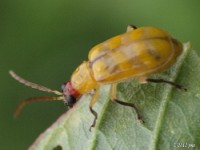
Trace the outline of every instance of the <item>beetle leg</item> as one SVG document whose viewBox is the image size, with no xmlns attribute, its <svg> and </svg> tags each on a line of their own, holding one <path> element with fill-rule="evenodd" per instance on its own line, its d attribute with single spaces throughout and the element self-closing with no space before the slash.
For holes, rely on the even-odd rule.
<svg viewBox="0 0 200 150">
<path fill-rule="evenodd" d="M 141 123 L 144 123 L 144 121 L 143 121 L 141 116 L 140 115 L 138 110 L 134 104 L 133 103 L 129 103 L 118 100 L 116 94 L 117 96 L 117 87 L 116 89 L 117 85 L 116 84 L 112 84 L 111 87 L 110 92 L 110 96 L 112 101 L 122 105 L 124 106 L 128 106 L 133 108 L 135 110 L 137 117 L 138 121 L 139 119 Z"/>
<path fill-rule="evenodd" d="M 147 83 L 147 77 L 145 76 L 140 76 L 135 78 L 139 81 L 140 84 L 144 84 Z"/>
<path fill-rule="evenodd" d="M 137 27 L 133 25 L 128 25 L 127 28 L 127 32 L 134 31 L 132 30 L 137 29 Z"/>
<path fill-rule="evenodd" d="M 92 108 L 98 99 L 99 93 L 99 89 L 97 89 L 94 94 L 90 102 L 89 107 L 91 113 L 93 114 L 94 118 L 93 122 L 89 129 L 90 132 L 91 130 L 92 129 L 90 128 L 95 127 L 96 121 L 98 117 L 98 115 L 96 111 Z"/>
<path fill-rule="evenodd" d="M 187 89 L 183 86 L 174 82 L 165 80 L 163 79 L 155 79 L 147 78 L 146 81 L 148 82 L 161 83 L 166 83 L 171 85 L 177 88 L 182 90 L 187 91 Z"/>
</svg>

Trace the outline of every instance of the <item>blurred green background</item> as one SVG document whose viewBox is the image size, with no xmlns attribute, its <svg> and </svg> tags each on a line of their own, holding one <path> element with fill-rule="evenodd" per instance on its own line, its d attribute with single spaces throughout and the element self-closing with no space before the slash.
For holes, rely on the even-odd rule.
<svg viewBox="0 0 200 150">
<path fill-rule="evenodd" d="M 61 102 L 36 102 L 29 105 L 25 108 L 17 119 L 13 119 L 13 113 L 17 105 L 26 98 L 34 96 L 49 95 L 45 93 L 26 87 L 13 80 L 8 74 L 9 69 L 15 70 L 18 74 L 31 81 L 59 90 L 62 83 L 69 79 L 72 72 L 82 61 L 87 59 L 87 55 L 91 47 L 115 35 L 125 32 L 127 24 L 133 24 L 137 26 L 156 26 L 164 29 L 168 31 L 178 39 L 184 42 L 191 41 L 194 49 L 200 50 L 200 44 L 199 40 L 200 30 L 200 20 L 199 16 L 200 12 L 200 0 L 132 0 L 109 0 L 111 1 L 103 0 L 99 1 L 87 0 L 82 1 L 74 0 L 73 1 L 67 0 L 0 0 L 0 90 L 0 150 L 22 150 L 26 149 L 31 145 L 38 135 L 53 123 L 66 109 Z"/>
</svg>

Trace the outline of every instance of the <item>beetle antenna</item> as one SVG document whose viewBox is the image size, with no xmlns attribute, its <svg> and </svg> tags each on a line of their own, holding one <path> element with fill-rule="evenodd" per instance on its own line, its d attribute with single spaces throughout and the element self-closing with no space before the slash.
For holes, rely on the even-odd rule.
<svg viewBox="0 0 200 150">
<path fill-rule="evenodd" d="M 20 103 L 16 109 L 14 113 L 14 117 L 16 118 L 20 113 L 23 107 L 27 105 L 29 103 L 35 101 L 44 101 L 59 100 L 64 100 L 64 97 L 63 96 L 57 97 L 52 97 L 43 96 L 39 97 L 32 97 L 25 100 Z"/>
<path fill-rule="evenodd" d="M 14 71 L 10 70 L 9 73 L 14 79 L 23 84 L 30 87 L 38 90 L 43 91 L 50 93 L 53 93 L 57 95 L 64 95 L 62 93 L 56 90 L 53 90 L 44 86 L 36 84 L 37 83 L 33 83 L 29 81 L 24 79 L 15 73 Z"/>
</svg>

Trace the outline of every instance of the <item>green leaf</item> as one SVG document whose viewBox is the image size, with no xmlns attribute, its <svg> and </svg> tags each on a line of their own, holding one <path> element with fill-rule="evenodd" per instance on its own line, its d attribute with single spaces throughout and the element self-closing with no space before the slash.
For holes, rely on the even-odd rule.
<svg viewBox="0 0 200 150">
<path fill-rule="evenodd" d="M 148 150 L 146 149 L 155 150 L 160 149 L 164 150 L 175 149 L 180 149 L 186 146 L 191 146 L 196 150 L 200 145 L 200 77 L 199 79 L 200 71 L 200 60 L 195 51 L 191 50 L 189 43 L 184 43 L 184 52 L 179 58 L 176 64 L 166 72 L 161 74 L 152 75 L 151 78 L 161 78 L 173 81 L 185 86 L 188 90 L 187 92 L 176 89 L 169 85 L 161 83 L 157 84 L 156 83 L 140 84 L 135 80 L 130 81 L 118 84 L 118 98 L 123 101 L 134 103 L 138 109 L 145 123 L 143 124 L 137 120 L 135 111 L 131 108 L 114 103 L 109 100 L 109 90 L 110 86 L 108 85 L 101 88 L 99 100 L 95 105 L 94 109 L 97 111 L 99 116 L 97 122 L 96 127 L 92 129 L 92 132 L 89 132 L 89 128 L 93 120 L 93 115 L 90 113 L 89 108 L 90 95 L 84 95 L 76 105 L 75 107 L 64 114 L 50 127 L 43 133 L 39 137 L 29 149 L 40 150 L 60 149 L 67 150 L 88 150 L 92 149 L 99 150 Z"/>
</svg>

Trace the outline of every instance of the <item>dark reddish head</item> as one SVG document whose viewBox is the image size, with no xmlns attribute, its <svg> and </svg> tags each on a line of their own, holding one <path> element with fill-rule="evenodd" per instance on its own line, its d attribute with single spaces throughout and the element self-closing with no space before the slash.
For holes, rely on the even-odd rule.
<svg viewBox="0 0 200 150">
<path fill-rule="evenodd" d="M 62 88 L 62 90 L 65 100 L 64 98 L 64 102 L 67 106 L 72 107 L 73 107 L 73 105 L 77 102 L 77 98 L 81 95 L 80 94 L 76 89 L 74 89 L 70 81 L 67 81 L 69 82 L 64 83 L 61 88 Z"/>
</svg>

